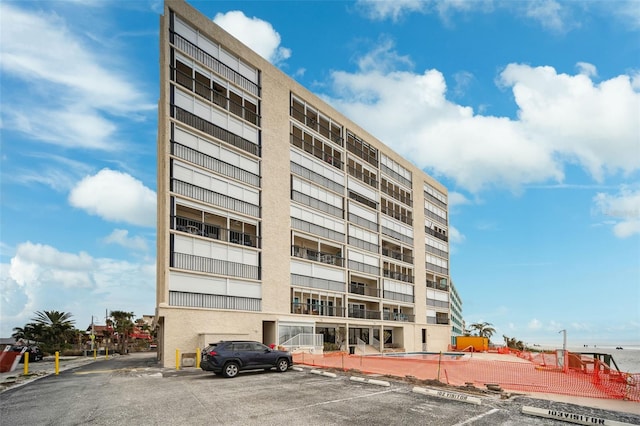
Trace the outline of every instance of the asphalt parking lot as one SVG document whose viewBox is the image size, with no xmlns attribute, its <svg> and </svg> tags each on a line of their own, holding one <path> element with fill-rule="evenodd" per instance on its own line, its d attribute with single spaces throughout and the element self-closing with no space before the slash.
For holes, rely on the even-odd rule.
<svg viewBox="0 0 640 426">
<path fill-rule="evenodd" d="M 242 373 L 234 379 L 227 379 L 194 369 L 175 370 L 159 368 L 150 354 L 136 354 L 80 365 L 3 392 L 0 401 L 0 411 L 4 424 L 41 424 L 58 425 L 79 424 L 109 425 L 118 424 L 156 425 L 210 424 L 233 425 L 397 425 L 555 425 L 568 423 L 522 414 L 522 406 L 530 406 L 613 420 L 630 424 L 640 424 L 640 416 L 574 406 L 568 404 L 512 396 L 506 400 L 495 394 L 480 396 L 480 405 L 418 393 L 415 384 L 375 377 L 336 373 L 297 367 L 285 373 L 259 371 Z"/>
</svg>

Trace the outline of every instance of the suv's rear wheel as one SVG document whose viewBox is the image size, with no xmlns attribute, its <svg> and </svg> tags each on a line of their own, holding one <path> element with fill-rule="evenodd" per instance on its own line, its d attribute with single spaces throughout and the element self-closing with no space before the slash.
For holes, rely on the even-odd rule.
<svg viewBox="0 0 640 426">
<path fill-rule="evenodd" d="M 277 361 L 277 363 L 276 367 L 278 372 L 284 372 L 288 370 L 289 366 L 288 360 L 283 358 Z"/>
<path fill-rule="evenodd" d="M 232 378 L 238 375 L 239 371 L 239 367 L 237 363 L 233 362 L 228 362 L 228 363 L 224 365 L 224 367 L 222 371 L 222 375 L 227 378 Z"/>
</svg>

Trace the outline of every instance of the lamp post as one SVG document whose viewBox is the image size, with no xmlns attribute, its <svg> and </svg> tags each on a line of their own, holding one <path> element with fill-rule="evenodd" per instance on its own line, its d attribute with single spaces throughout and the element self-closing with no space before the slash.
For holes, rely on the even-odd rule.
<svg viewBox="0 0 640 426">
<path fill-rule="evenodd" d="M 567 359 L 568 359 L 567 354 L 567 333 L 566 329 L 564 329 L 559 331 L 559 333 L 563 333 L 563 351 L 562 349 L 563 357 L 563 372 L 567 372 L 568 368 Z"/>
</svg>

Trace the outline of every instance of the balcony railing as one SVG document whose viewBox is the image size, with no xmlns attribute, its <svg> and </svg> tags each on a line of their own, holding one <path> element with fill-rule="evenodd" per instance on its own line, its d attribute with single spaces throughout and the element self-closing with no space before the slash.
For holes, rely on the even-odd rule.
<svg viewBox="0 0 640 426">
<path fill-rule="evenodd" d="M 385 290 L 383 294 L 383 298 L 386 299 L 395 300 L 403 302 L 414 303 L 414 297 L 413 295 L 395 292 Z"/>
<path fill-rule="evenodd" d="M 447 236 L 428 227 L 425 227 L 425 232 L 443 241 L 448 242 L 448 238 Z"/>
<path fill-rule="evenodd" d="M 261 156 L 261 150 L 259 145 L 241 137 L 194 114 L 175 105 L 172 105 L 172 117 L 185 124 L 236 147 L 256 156 Z"/>
<path fill-rule="evenodd" d="M 290 163 L 290 167 L 291 171 L 295 174 L 303 177 L 307 179 L 342 195 L 344 192 L 344 186 L 315 172 L 304 167 L 292 161 Z"/>
<path fill-rule="evenodd" d="M 291 248 L 291 255 L 295 257 L 302 258 L 337 266 L 343 266 L 344 258 L 335 254 L 325 253 L 300 246 L 292 245 Z"/>
<path fill-rule="evenodd" d="M 231 197 L 177 179 L 172 178 L 170 191 L 179 194 L 208 203 L 208 204 L 215 205 L 231 210 L 256 217 L 260 217 L 260 206 L 248 203 L 242 200 Z"/>
<path fill-rule="evenodd" d="M 371 319 L 381 319 L 381 312 L 377 311 L 362 309 L 357 309 L 349 308 L 348 317 L 352 318 Z"/>
<path fill-rule="evenodd" d="M 430 288 L 447 291 L 449 290 L 447 283 L 443 283 L 434 281 L 426 280 L 426 286 Z"/>
<path fill-rule="evenodd" d="M 330 306 L 321 304 L 317 304 L 291 303 L 291 313 L 297 314 L 310 315 L 314 315 L 334 317 L 345 317 L 345 308 L 340 306 Z"/>
<path fill-rule="evenodd" d="M 304 221 L 300 219 L 292 217 L 291 220 L 291 227 L 299 230 L 315 234 L 322 237 L 342 242 L 344 242 L 344 234 L 335 231 L 310 222 Z"/>
<path fill-rule="evenodd" d="M 380 297 L 380 289 L 371 286 L 367 286 L 361 283 L 356 283 L 352 282 L 349 286 L 349 293 L 354 294 L 362 295 L 372 297 Z"/>
<path fill-rule="evenodd" d="M 401 183 L 409 189 L 413 188 L 412 187 L 412 181 L 399 174 L 398 173 L 387 166 L 381 162 L 380 167 L 380 168 L 383 172 L 397 180 L 397 181 Z"/>
<path fill-rule="evenodd" d="M 412 283 L 414 282 L 414 277 L 411 275 L 402 273 L 395 271 L 384 269 L 383 272 L 383 276 L 387 278 L 389 278 L 400 281 Z"/>
<path fill-rule="evenodd" d="M 199 221 L 179 216 L 174 216 L 175 222 L 175 228 L 171 228 L 183 232 L 208 238 L 256 248 L 260 248 L 260 237 L 254 234 L 239 232 L 241 231 L 224 228 Z"/>
<path fill-rule="evenodd" d="M 174 252 L 171 260 L 171 266 L 180 269 L 230 276 L 259 280 L 261 274 L 259 266 L 249 265 L 239 263 L 182 253 Z"/>
<path fill-rule="evenodd" d="M 171 140 L 171 153 L 177 157 L 201 166 L 218 173 L 241 181 L 256 186 L 260 186 L 260 176 L 242 169 L 236 166 L 230 164 L 178 143 Z"/>
<path fill-rule="evenodd" d="M 383 313 L 383 320 L 391 321 L 408 322 L 414 322 L 415 320 L 415 315 L 411 314 L 410 314 L 385 311 Z"/>
<path fill-rule="evenodd" d="M 378 275 L 379 273 L 380 268 L 376 266 L 370 265 L 360 262 L 352 260 L 348 260 L 348 266 L 350 269 L 359 271 L 374 275 Z"/>
<path fill-rule="evenodd" d="M 382 254 L 387 257 L 394 258 L 392 259 L 400 260 L 404 262 L 413 264 L 413 262 L 414 258 L 412 256 L 396 251 L 386 248 L 382 247 Z"/>
</svg>

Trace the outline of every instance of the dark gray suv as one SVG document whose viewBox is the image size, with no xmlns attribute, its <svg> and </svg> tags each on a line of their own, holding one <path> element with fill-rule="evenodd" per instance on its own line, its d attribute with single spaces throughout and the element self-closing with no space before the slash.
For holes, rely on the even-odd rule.
<svg viewBox="0 0 640 426">
<path fill-rule="evenodd" d="M 260 369 L 269 370 L 275 367 L 278 372 L 286 372 L 293 364 L 291 353 L 273 349 L 261 343 L 253 341 L 219 341 L 221 342 L 211 344 L 204 349 L 202 353 L 200 365 L 201 369 L 207 371 L 211 371 L 215 374 L 221 374 L 225 377 L 230 378 L 237 376 L 241 370 L 251 370 Z"/>
</svg>

